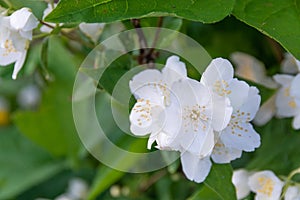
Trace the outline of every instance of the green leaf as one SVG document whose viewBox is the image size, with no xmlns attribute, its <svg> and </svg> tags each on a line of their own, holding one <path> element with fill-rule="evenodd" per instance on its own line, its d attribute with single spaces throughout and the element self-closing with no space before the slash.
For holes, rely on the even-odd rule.
<svg viewBox="0 0 300 200">
<path fill-rule="evenodd" d="M 42 1 L 32 0 L 9 0 L 9 1 L 13 6 L 14 9 L 20 9 L 24 7 L 27 7 L 31 9 L 34 14 L 37 18 L 42 19 L 44 9 L 47 7 L 46 2 Z"/>
<path fill-rule="evenodd" d="M 117 171 L 110 168 L 104 165 L 101 165 L 98 170 L 96 177 L 92 186 L 90 190 L 89 195 L 87 199 L 90 200 L 96 199 L 99 194 L 100 194 L 123 176 L 124 176 L 124 172 Z"/>
<path fill-rule="evenodd" d="M 211 23 L 219 21 L 230 14 L 234 4 L 234 0 L 228 0 L 224 1 L 220 0 L 200 0 L 202 1 L 190 0 L 163 1 L 149 0 L 103 0 L 99 1 L 93 0 L 80 1 L 70 0 L 61 0 L 59 4 L 55 10 L 47 16 L 46 20 L 54 22 L 83 22 L 81 21 L 90 22 L 111 22 L 135 18 L 159 16 L 171 16 L 209 23 Z"/>
<path fill-rule="evenodd" d="M 299 46 L 300 42 L 300 7 L 300 0 L 287 0 L 283 1 L 273 0 L 267 0 L 263 1 L 259 0 L 237 0 L 234 8 L 233 13 L 235 17 L 249 25 L 254 27 L 263 33 L 269 36 L 277 41 L 297 58 L 300 59 L 300 50 Z"/>
<path fill-rule="evenodd" d="M 213 190 L 206 186 L 203 186 L 203 187 L 189 198 L 187 199 L 190 200 L 205 200 L 203 199 L 208 200 L 221 200 L 222 198 L 216 194 Z"/>
<path fill-rule="evenodd" d="M 251 170 L 264 170 L 266 169 L 274 171 L 277 175 L 287 175 L 293 170 L 299 167 L 300 160 L 299 153 L 299 146 L 300 142 L 299 131 L 292 130 L 291 123 L 291 119 L 272 119 L 268 124 L 262 127 L 256 127 L 257 132 L 261 134 L 262 139 L 260 148 L 256 150 L 253 154 L 253 159 L 248 163 L 246 167 Z M 281 146 L 283 148 L 277 148 Z"/>
<path fill-rule="evenodd" d="M 232 200 L 236 199 L 236 192 L 231 180 L 232 176 L 232 168 L 230 164 L 221 164 L 223 165 L 217 164 L 213 164 L 212 168 L 207 178 L 204 182 L 206 186 L 212 190 L 219 196 L 221 200 Z"/>
<path fill-rule="evenodd" d="M 60 171 L 64 166 L 60 163 L 53 160 L 49 154 L 42 149 L 36 146 L 31 142 L 24 137 L 18 132 L 16 128 L 12 127 L 6 128 L 0 128 L 0 195 L 0 199 L 10 199 L 27 189 L 52 176 Z"/>
<path fill-rule="evenodd" d="M 53 37 L 49 39 L 48 50 L 48 69 L 52 75 L 55 82 L 50 83 L 43 95 L 42 102 L 39 109 L 36 111 L 20 111 L 15 114 L 14 119 L 15 122 L 24 135 L 25 135 L 33 141 L 54 155 L 58 156 L 67 155 L 75 156 L 79 149 L 79 141 L 75 127 L 73 122 L 71 101 L 72 97 L 72 88 L 76 70 L 77 63 L 75 58 L 65 49 L 58 38 Z"/>
</svg>

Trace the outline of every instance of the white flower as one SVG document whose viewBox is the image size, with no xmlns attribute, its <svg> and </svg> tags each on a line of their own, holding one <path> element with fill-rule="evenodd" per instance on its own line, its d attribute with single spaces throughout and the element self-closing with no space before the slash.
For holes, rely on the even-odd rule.
<svg viewBox="0 0 300 200">
<path fill-rule="evenodd" d="M 172 135 L 176 140 L 179 145 L 175 149 L 183 152 L 187 151 L 201 158 L 211 154 L 211 152 L 215 143 L 213 130 L 218 129 L 222 129 L 223 119 L 219 122 L 213 120 L 213 116 L 214 108 L 224 109 L 226 105 L 222 104 L 224 102 L 212 102 L 212 98 L 208 90 L 204 85 L 197 81 L 192 79 L 187 79 L 174 83 L 172 89 L 171 104 L 165 111 L 167 117 L 166 124 L 164 128 L 164 132 L 169 135 Z M 215 107 L 213 107 L 213 103 L 215 103 Z"/>
<path fill-rule="evenodd" d="M 289 53 L 285 53 L 284 58 L 284 59 L 281 64 L 281 71 L 284 73 L 291 74 L 295 74 L 300 72 L 300 61 L 296 59 L 295 58 L 294 56 Z"/>
<path fill-rule="evenodd" d="M 88 37 L 95 43 L 98 41 L 99 37 L 101 34 L 105 25 L 105 23 L 80 23 L 79 25 L 79 29 Z"/>
<path fill-rule="evenodd" d="M 258 91 L 255 87 L 251 87 L 246 83 L 233 78 L 233 68 L 229 61 L 221 58 L 217 58 L 212 61 L 201 77 L 201 81 L 211 89 L 215 93 L 221 96 L 228 97 L 233 108 L 233 111 L 229 122 L 225 129 L 219 132 L 220 136 L 220 140 L 216 144 L 212 157 L 215 162 L 220 163 L 226 163 L 241 156 L 241 151 L 252 151 L 260 145 L 260 136 L 255 131 L 250 123 L 250 122 L 254 117 L 259 107 L 260 101 L 260 96 L 258 95 Z"/>
<path fill-rule="evenodd" d="M 264 86 L 268 88 L 277 88 L 277 85 L 272 78 L 266 75 L 266 69 L 263 63 L 254 57 L 245 53 L 239 52 L 235 52 L 230 55 L 230 58 L 235 65 L 236 67 L 235 74 L 239 77 L 244 79 L 249 80 Z"/>
<path fill-rule="evenodd" d="M 271 171 L 265 170 L 267 171 L 262 171 L 254 173 L 254 174 L 249 177 L 249 181 L 248 183 L 250 188 L 256 195 L 255 199 L 258 200 L 279 200 L 284 183 Z"/>
<path fill-rule="evenodd" d="M 226 163 L 230 163 L 231 161 L 241 157 L 243 151 L 235 148 L 225 146 L 221 140 L 219 139 L 217 143 L 215 145 L 213 149 L 213 151 L 211 157 L 214 162 L 217 163 L 221 164 Z"/>
<path fill-rule="evenodd" d="M 212 164 L 209 157 L 210 156 L 201 158 L 198 156 L 188 152 L 185 152 L 181 154 L 181 158 L 182 168 L 187 178 L 192 181 L 199 183 L 203 182 L 208 175 L 210 171 Z"/>
<path fill-rule="evenodd" d="M 248 181 L 250 174 L 249 172 L 243 169 L 238 169 L 240 170 L 235 170 L 233 173 L 232 179 L 232 183 L 234 184 L 237 194 L 237 198 L 239 199 L 243 199 L 244 198 L 250 194 L 250 188 L 248 184 Z"/>
<path fill-rule="evenodd" d="M 140 136 L 151 134 L 148 143 L 148 148 L 151 148 L 152 143 L 157 139 L 161 139 L 157 142 L 164 146 L 168 137 L 162 130 L 163 123 L 166 118 L 163 112 L 167 105 L 169 105 L 171 96 L 170 89 L 173 83 L 176 81 L 187 78 L 187 72 L 185 66 L 185 64 L 179 61 L 179 57 L 175 56 L 172 56 L 168 58 L 166 65 L 161 71 L 153 69 L 148 69 L 141 72 L 133 77 L 129 84 L 131 91 L 134 95 L 137 100 L 137 102 L 134 106 L 130 114 L 130 120 L 131 124 L 130 129 L 133 134 Z"/>
<path fill-rule="evenodd" d="M 286 192 L 285 191 L 284 199 L 287 200 L 300 200 L 300 191 L 299 187 L 295 186 L 289 186 Z"/>
<path fill-rule="evenodd" d="M 281 87 L 277 93 L 275 104 L 276 104 L 277 112 L 277 116 L 280 117 L 294 117 L 293 122 L 293 128 L 296 129 L 300 129 L 300 92 L 299 88 L 300 80 L 300 75 L 299 73 L 296 77 L 289 75 L 275 75 L 274 77 L 275 81 L 279 83 Z"/>
<path fill-rule="evenodd" d="M 31 40 L 32 38 L 32 30 L 37 27 L 38 23 L 39 23 L 37 19 L 33 14 L 29 8 L 22 8 L 22 9 L 15 11 L 10 17 L 10 23 L 11 27 L 17 31 L 18 31 L 21 36 L 22 37 Z"/>
<path fill-rule="evenodd" d="M 12 75 L 13 79 L 16 79 L 18 73 L 22 67 L 25 61 L 26 56 L 29 45 L 29 41 L 32 37 L 32 30 L 37 27 L 38 22 L 37 20 L 28 8 L 23 8 L 13 13 L 11 16 L 0 16 L 0 65 L 7 65 L 15 62 L 14 70 Z"/>
<path fill-rule="evenodd" d="M 234 109 L 232 114 L 231 119 L 227 127 L 221 132 L 220 137 L 221 140 L 227 148 L 228 147 L 235 148 L 239 150 L 248 151 L 253 151 L 260 146 L 260 137 L 258 133 L 254 129 L 250 122 L 254 117 L 259 108 L 260 101 L 260 97 L 258 91 L 255 87 L 249 87 L 247 91 L 248 95 L 242 104 L 238 106 L 232 105 Z M 235 96 L 234 98 L 239 98 Z"/>
<path fill-rule="evenodd" d="M 44 10 L 43 15 L 43 19 L 42 17 L 43 21 L 47 15 L 52 12 L 52 11 L 57 5 L 55 2 L 54 4 L 48 3 L 47 8 Z M 53 29 L 45 25 L 43 25 L 40 27 L 40 31 L 46 33 L 50 33 Z M 54 27 L 57 25 L 54 23 L 47 23 L 50 25 Z M 61 23 L 60 25 L 62 25 Z"/>
</svg>

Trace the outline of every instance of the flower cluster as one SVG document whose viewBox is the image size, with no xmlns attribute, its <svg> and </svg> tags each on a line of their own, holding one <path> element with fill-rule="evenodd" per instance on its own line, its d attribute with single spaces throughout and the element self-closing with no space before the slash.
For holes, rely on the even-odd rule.
<svg viewBox="0 0 300 200">
<path fill-rule="evenodd" d="M 278 74 L 272 77 L 266 76 L 266 70 L 264 65 L 259 61 L 255 58 L 249 55 L 238 52 L 232 54 L 231 58 L 236 65 L 237 69 L 236 74 L 241 77 L 248 79 L 265 87 L 273 90 L 275 89 L 278 91 L 266 101 L 259 110 L 255 119 L 254 118 L 254 123 L 258 125 L 264 125 L 274 116 L 279 118 L 294 117 L 292 125 L 294 129 L 300 129 L 300 90 L 296 88 L 300 83 L 300 62 L 290 54 L 286 52 L 285 57 L 281 64 L 281 72 L 284 74 Z"/>
<path fill-rule="evenodd" d="M 269 170 L 254 172 L 249 172 L 244 169 L 241 169 L 234 171 L 232 181 L 235 186 L 237 194 L 238 199 L 242 199 L 248 196 L 252 190 L 255 195 L 255 200 L 279 200 L 283 195 L 285 200 L 295 200 L 300 199 L 300 190 L 299 186 L 287 185 L 284 190 L 285 183 L 278 178 L 273 172 Z"/>
<path fill-rule="evenodd" d="M 12 78 L 16 79 L 19 72 L 24 65 L 28 49 L 33 36 L 33 30 L 38 26 L 39 22 L 30 9 L 25 7 L 12 13 L 10 16 L 7 16 L 7 10 L 1 11 L 0 16 L 0 65 L 5 66 L 10 64 L 15 63 Z M 81 23 L 78 28 L 95 44 L 97 43 L 102 31 L 105 24 L 103 23 Z M 52 30 L 56 28 L 57 24 L 51 23 L 44 23 L 40 28 L 40 32 L 51 34 Z M 47 7 L 44 11 L 43 20 L 56 6 L 56 4 L 51 4 L 49 3 Z M 60 27 L 64 24 L 58 24 Z"/>
<path fill-rule="evenodd" d="M 276 115 L 281 118 L 286 117 L 294 117 L 292 125 L 294 129 L 300 129 L 300 92 L 299 88 L 300 82 L 300 61 L 299 61 L 292 57 L 288 55 L 283 63 L 283 69 L 288 72 L 294 72 L 295 74 L 295 71 L 291 71 L 291 69 L 297 69 L 296 73 L 298 75 L 278 74 L 274 76 L 274 80 L 280 85 L 280 87 L 276 95 L 275 103 L 276 109 Z M 293 68 L 289 67 L 287 67 L 292 65 L 292 63 L 295 67 Z"/>
<path fill-rule="evenodd" d="M 209 65 L 203 74 L 200 81 L 193 80 L 187 77 L 187 71 L 184 63 L 180 61 L 178 56 L 172 56 L 167 59 L 166 65 L 161 71 L 154 69 L 148 69 L 141 72 L 133 77 L 129 84 L 131 91 L 137 100 L 130 113 L 131 131 L 134 135 L 143 136 L 150 134 L 148 142 L 149 150 L 155 141 L 158 149 L 178 151 L 181 153 L 181 159 L 183 170 L 188 179 L 198 182 L 203 182 L 209 173 L 212 164 L 211 159 L 216 163 L 227 163 L 241 156 L 242 151 L 252 151 L 260 145 L 260 136 L 255 131 L 250 123 L 254 117 L 259 107 L 260 101 L 260 96 L 257 89 L 249 86 L 246 82 L 233 78 L 234 69 L 228 60 L 221 58 L 214 59 Z"/>
<path fill-rule="evenodd" d="M 32 30 L 37 27 L 38 21 L 32 13 L 29 8 L 23 8 L 16 11 L 9 16 L 5 16 L 4 14 L 0 15 L 0 65 L 7 65 L 15 62 L 12 78 L 16 79 L 18 73 L 24 64 L 27 52 L 29 46 L 29 42 L 32 38 Z"/>
</svg>

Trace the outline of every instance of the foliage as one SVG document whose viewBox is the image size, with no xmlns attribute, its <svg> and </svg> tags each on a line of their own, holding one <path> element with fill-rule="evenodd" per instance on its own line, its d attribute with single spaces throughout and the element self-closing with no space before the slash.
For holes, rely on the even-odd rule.
<svg viewBox="0 0 300 200">
<path fill-rule="evenodd" d="M 96 45 L 76 27 L 80 22 L 103 22 L 107 23 L 99 39 L 99 42 L 120 31 L 133 28 L 131 19 L 139 19 L 141 27 L 156 26 L 163 16 L 163 22 L 160 26 L 182 32 L 196 40 L 214 57 L 220 56 L 229 58 L 232 51 L 242 51 L 250 54 L 265 62 L 269 76 L 281 71 L 279 67 L 285 50 L 293 54 L 296 58 L 300 59 L 300 0 L 277 1 L 279 0 L 240 0 L 182 0 L 168 1 L 138 0 L 89 0 L 85 1 L 61 0 L 52 13 L 46 17 L 45 22 L 64 23 L 62 27 L 56 27 L 51 33 L 38 35 L 39 31 L 35 31 L 38 37 L 31 43 L 26 62 L 18 79 L 11 81 L 12 65 L 0 68 L 0 95 L 9 101 L 10 125 L 0 125 L 0 199 L 21 199 L 25 197 L 36 197 L 54 198 L 65 191 L 55 187 L 56 182 L 63 182 L 60 187 L 66 187 L 68 180 L 75 177 L 82 177 L 90 186 L 86 199 L 114 199 L 111 186 L 118 186 L 120 190 L 118 198 L 127 199 L 187 199 L 191 200 L 204 199 L 236 200 L 234 187 L 231 182 L 232 170 L 238 168 L 246 168 L 250 170 L 260 170 L 269 169 L 278 174 L 286 176 L 294 169 L 300 167 L 300 158 L 298 154 L 298 147 L 300 140 L 299 131 L 292 130 L 290 120 L 273 119 L 265 126 L 255 128 L 262 138 L 262 145 L 255 153 L 243 153 L 242 158 L 225 165 L 214 165 L 210 174 L 204 184 L 197 184 L 186 180 L 177 161 L 168 167 L 157 171 L 141 174 L 129 174 L 114 170 L 102 164 L 88 152 L 80 141 L 72 116 L 72 93 L 76 74 L 82 62 Z M 93 80 L 92 84 L 96 89 L 95 105 L 98 118 L 102 119 L 108 137 L 120 147 L 137 152 L 147 152 L 145 139 L 131 137 L 118 128 L 114 121 L 110 107 L 110 100 L 116 100 L 123 109 L 123 103 L 111 96 L 114 88 L 120 78 L 138 64 L 137 58 L 140 52 L 135 51 L 119 58 L 109 66 L 99 81 Z M 17 100 L 21 90 L 31 84 L 37 85 L 43 98 L 36 109 L 22 109 Z M 25 6 L 31 8 L 38 19 L 42 19 L 43 12 L 47 5 L 45 1 L 0 0 L 0 5 L 12 11 Z M 94 147 L 107 152 L 107 157 L 115 160 L 117 166 L 126 163 L 129 169 L 138 162 L 123 156 L 117 156 L 105 149 L 95 136 L 92 140 Z M 275 92 L 258 85 L 264 102 Z M 157 62 L 163 63 L 170 54 L 159 50 Z M 189 77 L 199 77 L 193 67 L 187 62 Z M 93 70 L 84 71 L 88 77 L 96 79 L 98 72 Z M 89 126 L 90 112 L 82 113 L 87 127 Z M 129 111 L 122 109 L 122 115 L 127 116 Z M 124 39 L 124 46 L 129 46 Z"/>
</svg>

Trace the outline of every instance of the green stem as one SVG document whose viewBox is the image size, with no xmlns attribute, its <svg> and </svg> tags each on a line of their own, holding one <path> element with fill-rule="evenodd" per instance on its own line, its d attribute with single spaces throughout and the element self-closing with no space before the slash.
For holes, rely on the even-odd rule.
<svg viewBox="0 0 300 200">
<path fill-rule="evenodd" d="M 52 35 L 49 33 L 41 33 L 43 34 L 35 35 L 34 34 L 33 39 L 38 39 L 46 37 Z"/>
<path fill-rule="evenodd" d="M 291 182 L 292 184 L 292 177 L 297 174 L 300 174 L 300 168 L 296 168 L 298 169 L 293 170 L 286 179 L 285 182 L 285 186 L 284 184 L 283 191 L 281 197 L 282 200 L 287 190 L 290 185 Z"/>
</svg>

